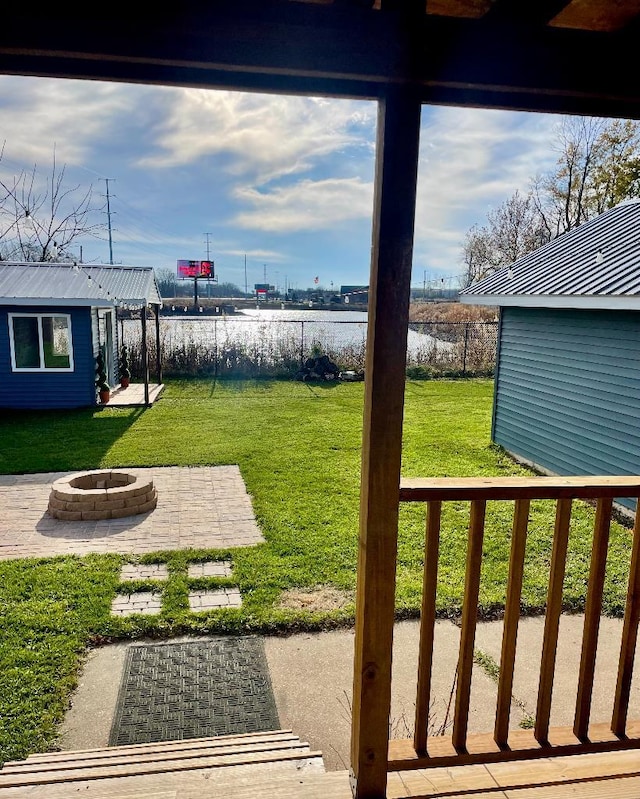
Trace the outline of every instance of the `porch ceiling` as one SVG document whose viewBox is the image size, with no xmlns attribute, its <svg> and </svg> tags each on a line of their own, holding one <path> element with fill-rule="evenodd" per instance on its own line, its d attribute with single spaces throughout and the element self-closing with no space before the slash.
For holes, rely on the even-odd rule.
<svg viewBox="0 0 640 799">
<path fill-rule="evenodd" d="M 37 10 L 14 3 L 4 11 L 0 42 L 0 72 L 251 90 L 377 98 L 385 93 L 385 87 L 409 82 L 417 88 L 423 102 L 640 117 L 635 45 L 640 29 L 640 0 L 427 0 L 261 0 L 221 0 L 207 3 L 188 0 L 178 6 L 154 7 L 154 12 L 116 4 L 98 18 L 93 7 L 76 10 L 50 4 Z"/>
</svg>

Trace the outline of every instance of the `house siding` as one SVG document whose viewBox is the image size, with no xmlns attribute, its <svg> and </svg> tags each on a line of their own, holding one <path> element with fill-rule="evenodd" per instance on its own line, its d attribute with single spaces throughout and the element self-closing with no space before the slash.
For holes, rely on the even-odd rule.
<svg viewBox="0 0 640 799">
<path fill-rule="evenodd" d="M 559 475 L 640 474 L 640 312 L 622 312 L 511 308 L 503 308 L 493 430 L 493 440 L 515 455 Z M 635 500 L 620 500 L 626 507 L 635 507 Z"/>
<path fill-rule="evenodd" d="M 90 309 L 86 307 L 2 306 L 0 310 L 0 408 L 29 409 L 46 409 L 84 407 L 94 405 L 96 400 L 94 379 L 95 363 L 93 352 Z M 74 368 L 72 372 L 13 372 L 11 366 L 9 327 L 9 313 L 69 314 L 71 318 L 71 326 Z"/>
</svg>

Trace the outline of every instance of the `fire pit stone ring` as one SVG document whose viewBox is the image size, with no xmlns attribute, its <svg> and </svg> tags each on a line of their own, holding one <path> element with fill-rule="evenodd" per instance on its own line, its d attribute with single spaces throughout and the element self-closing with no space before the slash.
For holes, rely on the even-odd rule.
<svg viewBox="0 0 640 799">
<path fill-rule="evenodd" d="M 157 494 L 152 478 L 142 478 L 136 475 L 119 470 L 94 470 L 73 474 L 55 481 L 52 485 L 47 512 L 53 517 L 64 521 L 101 520 L 112 519 L 147 513 L 155 509 L 157 502 Z"/>
</svg>

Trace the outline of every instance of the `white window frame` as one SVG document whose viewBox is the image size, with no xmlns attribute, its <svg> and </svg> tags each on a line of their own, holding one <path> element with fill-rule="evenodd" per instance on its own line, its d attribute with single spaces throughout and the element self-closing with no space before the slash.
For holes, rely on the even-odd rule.
<svg viewBox="0 0 640 799">
<path fill-rule="evenodd" d="M 47 313 L 8 313 L 8 320 L 11 362 L 12 372 L 23 373 L 49 373 L 74 372 L 73 343 L 71 321 L 71 315 L 66 313 L 49 312 Z M 43 333 L 42 324 L 43 318 L 51 318 L 54 317 L 61 317 L 66 319 L 69 341 L 69 367 L 57 368 L 45 366 Z M 36 318 L 38 322 L 38 338 L 40 367 L 16 367 L 14 332 L 13 318 Z"/>
</svg>

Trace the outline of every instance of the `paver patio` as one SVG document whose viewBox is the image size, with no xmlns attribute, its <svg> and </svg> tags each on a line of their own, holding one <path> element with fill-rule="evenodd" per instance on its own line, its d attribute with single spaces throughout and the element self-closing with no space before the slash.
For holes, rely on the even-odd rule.
<svg viewBox="0 0 640 799">
<path fill-rule="evenodd" d="M 147 514 L 122 518 L 96 521 L 64 521 L 53 518 L 46 512 L 51 483 L 73 472 L 58 472 L 23 475 L 0 475 L 0 560 L 24 557 L 41 557 L 72 554 L 84 555 L 91 552 L 143 554 L 156 551 L 190 548 L 228 548 L 253 545 L 264 541 L 255 519 L 250 499 L 238 467 L 231 465 L 212 467 L 183 467 L 127 468 L 123 470 L 143 477 L 152 476 L 158 493 L 158 504 L 155 510 Z"/>
</svg>

